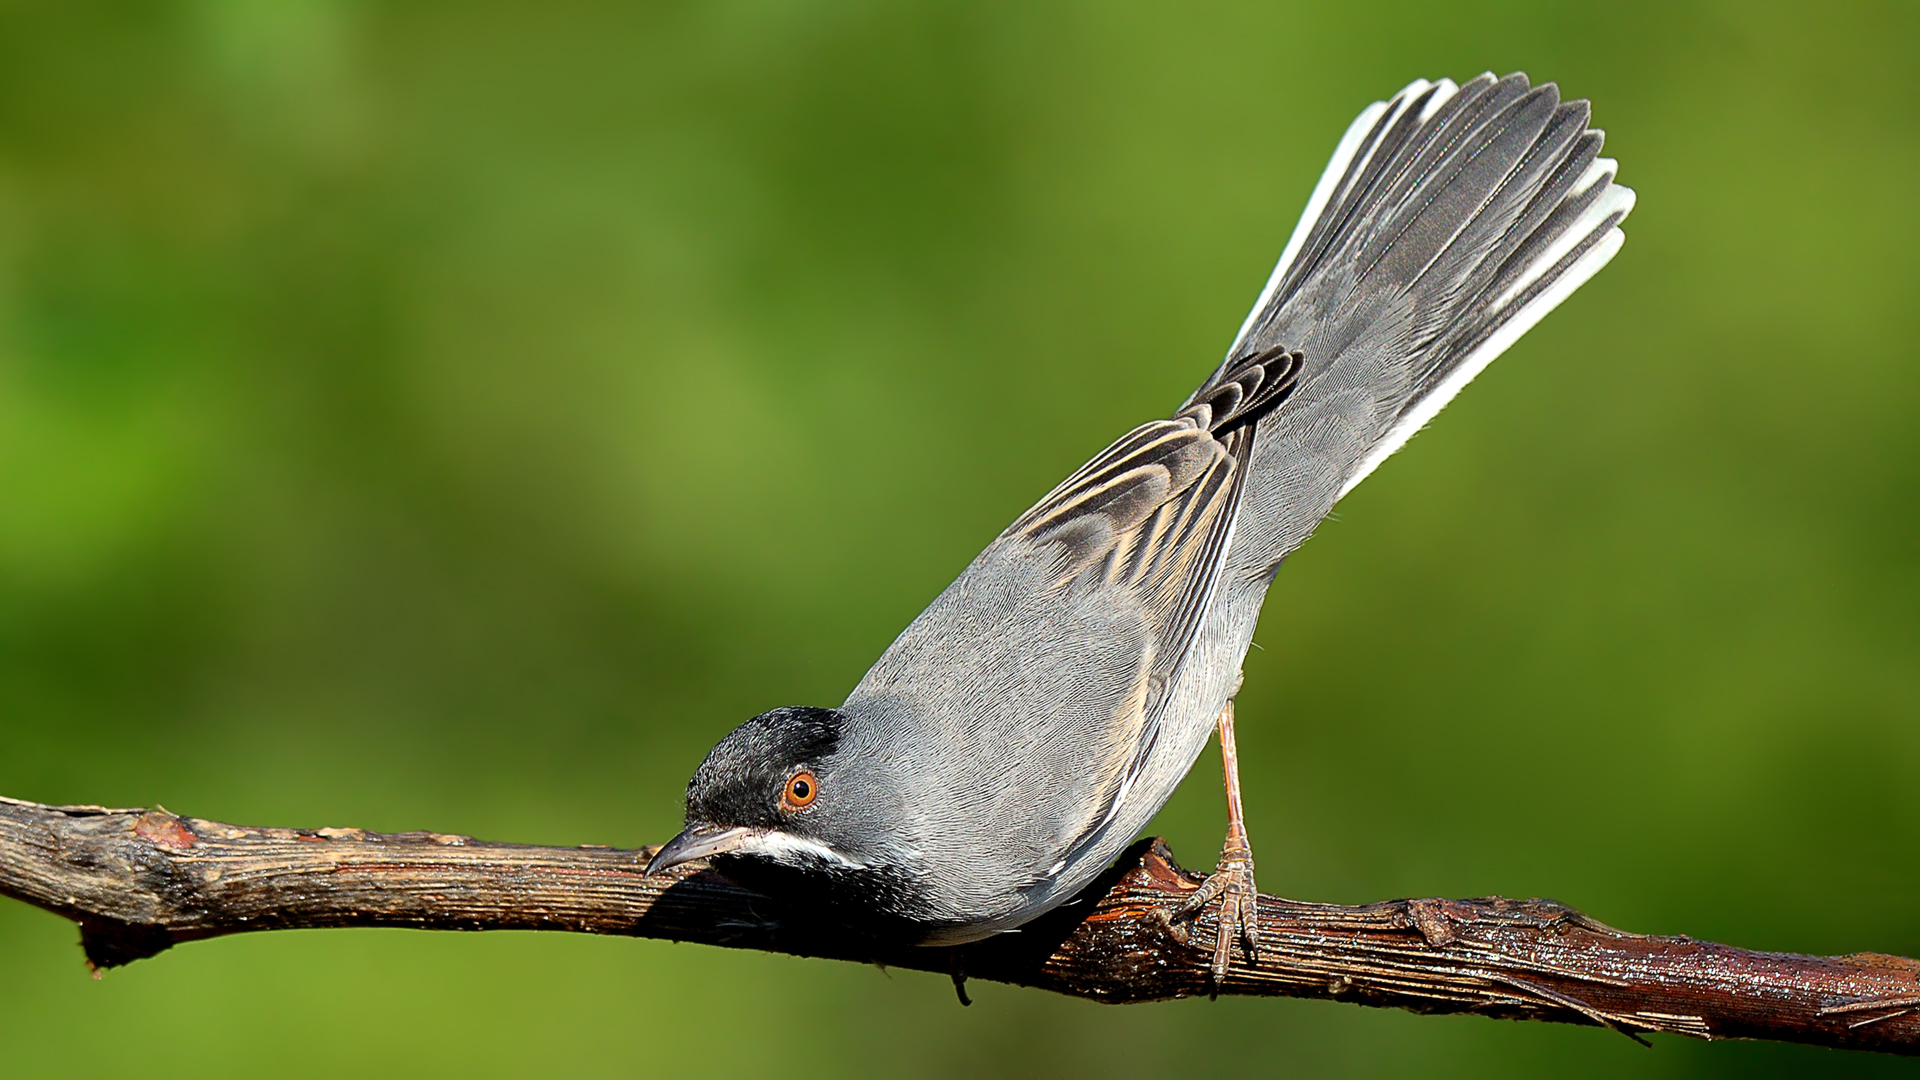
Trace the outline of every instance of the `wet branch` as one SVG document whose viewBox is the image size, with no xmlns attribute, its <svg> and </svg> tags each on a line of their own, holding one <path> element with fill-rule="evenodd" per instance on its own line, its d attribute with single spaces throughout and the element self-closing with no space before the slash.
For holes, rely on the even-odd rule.
<svg viewBox="0 0 1920 1080">
<path fill-rule="evenodd" d="M 1136 1002 L 1208 994 L 1213 921 L 1173 925 L 1167 916 L 1197 885 L 1158 840 L 1139 843 L 1077 901 L 1022 929 L 962 950 L 879 947 L 843 930 L 797 922 L 772 903 L 694 865 L 648 880 L 640 872 L 650 851 L 510 845 L 432 833 L 375 834 L 356 829 L 293 830 L 233 826 L 154 810 L 48 806 L 0 798 L 0 892 L 77 922 L 88 963 L 97 971 L 151 956 L 182 942 L 257 930 L 375 926 L 449 930 L 558 930 L 668 939 L 883 964 L 1033 987 L 1105 1002 Z M 1547 899 L 1398 900 L 1351 907 L 1261 897 L 1259 961 L 1234 967 L 1221 994 L 1339 999 L 1366 1005 L 1606 1026 L 1626 1034 L 1668 1032 L 1707 1038 L 1757 1038 L 1920 1056 L 1920 961 L 1868 953 L 1833 958 L 1754 952 L 1685 938 L 1624 934 Z"/>
</svg>

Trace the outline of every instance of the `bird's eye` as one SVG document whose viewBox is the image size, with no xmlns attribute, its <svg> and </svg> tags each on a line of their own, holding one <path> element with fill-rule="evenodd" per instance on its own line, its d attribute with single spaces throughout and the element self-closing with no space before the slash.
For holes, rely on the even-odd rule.
<svg viewBox="0 0 1920 1080">
<path fill-rule="evenodd" d="M 803 808 L 813 802 L 817 795 L 818 787 L 817 781 L 811 771 L 802 771 L 797 773 L 788 780 L 782 794 L 782 803 L 787 810 L 797 810 Z"/>
</svg>

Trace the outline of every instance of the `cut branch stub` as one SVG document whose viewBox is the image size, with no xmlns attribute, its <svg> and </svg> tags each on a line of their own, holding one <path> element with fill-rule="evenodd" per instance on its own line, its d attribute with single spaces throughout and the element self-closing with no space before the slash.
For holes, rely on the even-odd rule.
<svg viewBox="0 0 1920 1080">
<path fill-rule="evenodd" d="M 695 864 L 650 879 L 641 873 L 651 849 L 555 848 L 481 842 L 459 835 L 238 827 L 154 810 L 45 806 L 0 798 L 0 892 L 76 921 L 89 962 L 101 969 L 155 955 L 176 943 L 258 930 L 362 926 L 452 930 L 537 929 L 661 938 L 882 964 L 1028 986 L 1111 1003 L 1139 1002 L 1212 993 L 1337 999 L 1366 1005 L 1606 1026 L 1626 1034 L 1668 1032 L 1707 1038 L 1762 1038 L 1920 1055 L 1920 961 L 1871 953 L 1829 958 L 1748 951 L 1686 938 L 1636 935 L 1612 929 L 1552 900 L 1418 899 L 1342 907 L 1261 896 L 1258 959 L 1235 964 L 1222 986 L 1210 985 L 1213 915 L 1186 924 L 1171 917 L 1199 881 L 1179 867 L 1160 840 L 1141 841 L 1075 901 L 1020 929 L 956 951 L 883 945 L 843 928 L 812 922 Z"/>
</svg>

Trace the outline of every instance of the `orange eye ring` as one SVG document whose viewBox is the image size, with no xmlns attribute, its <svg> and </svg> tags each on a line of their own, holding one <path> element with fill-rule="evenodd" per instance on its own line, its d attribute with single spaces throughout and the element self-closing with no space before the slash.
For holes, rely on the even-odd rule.
<svg viewBox="0 0 1920 1080">
<path fill-rule="evenodd" d="M 782 806 L 789 811 L 797 811 L 811 804 L 817 797 L 819 785 L 812 771 L 802 770 L 788 779 L 782 793 Z"/>
</svg>

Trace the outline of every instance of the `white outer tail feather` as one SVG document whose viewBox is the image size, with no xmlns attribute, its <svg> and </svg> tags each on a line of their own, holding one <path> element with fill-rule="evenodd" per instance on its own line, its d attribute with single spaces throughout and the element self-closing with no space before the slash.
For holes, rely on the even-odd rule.
<svg viewBox="0 0 1920 1080">
<path fill-rule="evenodd" d="M 1625 239 L 1619 224 L 1634 208 L 1635 192 L 1612 182 L 1618 167 L 1613 159 L 1597 158 L 1565 197 L 1575 197 L 1601 182 L 1608 187 L 1492 304 L 1490 310 L 1498 313 L 1546 274 L 1568 254 L 1604 227 L 1605 233 L 1548 287 L 1529 299 L 1388 430 L 1341 487 L 1335 501 L 1349 493 L 1441 411 L 1471 381 L 1537 323 L 1603 267 L 1618 252 Z M 1355 179 L 1364 174 L 1367 162 L 1348 168 L 1363 141 L 1390 108 L 1387 127 L 1422 94 L 1435 90 L 1420 112 L 1424 122 L 1458 92 L 1458 85 L 1446 78 L 1436 83 L 1418 78 L 1388 102 L 1373 102 L 1352 122 L 1331 157 L 1264 288 L 1240 328 L 1228 355 L 1235 355 L 1269 305 L 1323 211 L 1344 192 L 1335 190 L 1350 170 Z M 1377 142 L 1367 150 L 1369 159 L 1378 146 Z"/>
<path fill-rule="evenodd" d="M 1555 307 L 1602 268 L 1618 252 L 1626 237 L 1616 225 L 1564 272 L 1560 278 L 1521 309 L 1469 355 L 1449 375 L 1400 420 L 1374 448 L 1338 492 L 1336 500 L 1343 498 L 1441 411 L 1475 377 Z"/>
</svg>

